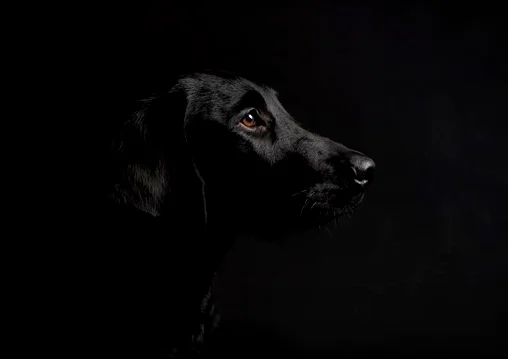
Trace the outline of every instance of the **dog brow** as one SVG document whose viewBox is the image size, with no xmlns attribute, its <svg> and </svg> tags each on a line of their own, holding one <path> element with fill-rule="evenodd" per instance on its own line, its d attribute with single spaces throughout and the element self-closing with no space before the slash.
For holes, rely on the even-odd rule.
<svg viewBox="0 0 508 359">
<path fill-rule="evenodd" d="M 234 106 L 234 112 L 238 112 L 248 107 L 253 107 L 259 109 L 266 110 L 266 103 L 262 95 L 258 91 L 252 90 L 248 90 L 240 99 Z"/>
<path fill-rule="evenodd" d="M 279 95 L 278 91 L 277 91 L 274 89 L 270 87 L 266 87 L 265 89 L 269 92 L 270 92 L 276 97 L 280 96 Z"/>
</svg>

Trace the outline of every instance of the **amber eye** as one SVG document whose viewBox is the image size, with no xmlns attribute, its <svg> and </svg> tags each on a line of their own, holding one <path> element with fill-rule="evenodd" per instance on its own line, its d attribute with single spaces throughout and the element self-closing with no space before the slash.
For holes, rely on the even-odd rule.
<svg viewBox="0 0 508 359">
<path fill-rule="evenodd" d="M 257 124 L 257 119 L 259 116 L 257 110 L 252 110 L 242 119 L 241 123 L 245 126 L 251 128 L 255 127 Z"/>
</svg>

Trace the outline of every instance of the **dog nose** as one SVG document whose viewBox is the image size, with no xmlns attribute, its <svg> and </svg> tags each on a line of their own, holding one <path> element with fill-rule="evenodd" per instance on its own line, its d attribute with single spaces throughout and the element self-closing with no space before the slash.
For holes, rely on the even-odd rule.
<svg viewBox="0 0 508 359">
<path fill-rule="evenodd" d="M 373 160 L 365 156 L 361 155 L 354 154 L 351 159 L 352 168 L 355 175 L 354 181 L 364 187 L 365 187 L 371 183 L 373 179 L 375 167 L 375 164 Z"/>
</svg>

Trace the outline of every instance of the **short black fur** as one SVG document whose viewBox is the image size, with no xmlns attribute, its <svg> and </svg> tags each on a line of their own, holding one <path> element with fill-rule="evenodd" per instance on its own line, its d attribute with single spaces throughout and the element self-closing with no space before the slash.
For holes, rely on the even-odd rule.
<svg viewBox="0 0 508 359">
<path fill-rule="evenodd" d="M 101 254 L 95 258 L 90 277 L 96 290 L 90 311 L 97 320 L 98 329 L 90 334 L 90 341 L 104 343 L 105 348 L 114 348 L 107 357 L 186 357 L 199 353 L 202 348 L 204 335 L 216 325 L 217 317 L 211 298 L 211 282 L 220 266 L 220 261 L 238 235 L 245 233 L 256 233 L 267 239 L 274 239 L 282 231 L 313 227 L 350 213 L 362 200 L 366 185 L 371 182 L 374 168 L 372 160 L 331 140 L 306 131 L 296 123 L 279 102 L 275 91 L 238 77 L 195 74 L 180 78 L 170 91 L 140 102 L 140 107 L 123 125 L 113 142 L 111 171 L 106 203 L 103 207 L 104 235 L 107 239 L 94 242 Z M 249 111 L 255 111 L 259 124 L 251 128 L 241 123 Z"/>
</svg>

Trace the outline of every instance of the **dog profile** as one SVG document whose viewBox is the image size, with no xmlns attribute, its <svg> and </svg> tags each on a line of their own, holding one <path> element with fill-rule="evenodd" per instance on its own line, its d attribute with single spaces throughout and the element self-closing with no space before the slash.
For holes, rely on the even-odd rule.
<svg viewBox="0 0 508 359">
<path fill-rule="evenodd" d="M 100 242 L 100 249 L 95 257 L 91 276 L 96 293 L 92 302 L 99 329 L 90 336 L 90 341 L 99 341 L 113 349 L 107 357 L 187 357 L 199 354 L 206 334 L 217 324 L 218 318 L 211 296 L 211 282 L 219 266 L 222 257 L 241 233 L 255 233 L 268 240 L 276 240 L 279 233 L 325 224 L 350 213 L 361 203 L 367 186 L 373 181 L 375 164 L 370 158 L 329 139 L 310 132 L 299 126 L 281 104 L 274 90 L 239 77 L 204 74 L 194 74 L 181 78 L 166 92 L 140 102 L 140 108 L 124 121 L 112 146 L 112 162 L 108 176 L 107 194 L 103 208 L 106 239 Z"/>
</svg>

